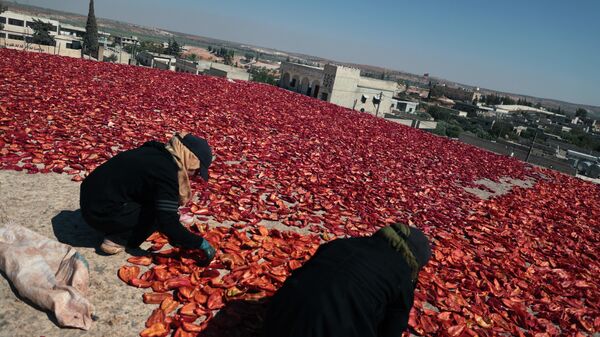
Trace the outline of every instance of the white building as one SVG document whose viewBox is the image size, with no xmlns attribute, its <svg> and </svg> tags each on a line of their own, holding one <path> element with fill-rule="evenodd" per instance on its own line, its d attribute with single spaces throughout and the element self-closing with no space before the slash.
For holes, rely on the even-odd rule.
<svg viewBox="0 0 600 337">
<path fill-rule="evenodd" d="M 25 43 L 31 43 L 33 31 L 31 28 L 35 20 L 40 20 L 51 25 L 50 35 L 56 38 L 59 33 L 59 21 L 42 18 L 34 17 L 10 11 L 7 11 L 0 14 L 0 24 L 4 25 L 3 29 L 0 33 L 0 38 L 13 41 L 21 41 Z"/>
<path fill-rule="evenodd" d="M 391 112 L 395 105 L 392 99 L 401 89 L 396 82 L 375 79 L 360 76 L 360 69 L 328 64 L 322 68 L 287 62 L 282 62 L 280 70 L 281 74 L 280 87 L 342 106 L 356 110 L 380 115 Z"/>
<path fill-rule="evenodd" d="M 414 113 L 417 111 L 417 107 L 418 103 L 416 102 L 408 101 L 393 99 L 392 101 L 395 105 L 393 109 L 401 112 L 408 113 Z"/>
<path fill-rule="evenodd" d="M 137 36 L 133 36 L 133 35 L 128 37 L 120 36 L 116 36 L 114 37 L 115 43 L 121 45 L 121 46 L 130 45 L 135 45 L 139 43 L 139 40 Z"/>
<path fill-rule="evenodd" d="M 59 28 L 59 35 L 66 36 L 70 36 L 82 41 L 85 35 L 86 31 L 85 27 L 76 26 L 64 23 L 60 23 Z M 108 40 L 111 34 L 106 32 L 98 31 L 98 43 L 104 46 L 108 45 Z"/>
<path fill-rule="evenodd" d="M 176 57 L 171 55 L 157 53 L 145 51 L 142 51 L 136 55 L 136 59 L 139 65 L 148 67 L 161 69 L 175 71 L 176 67 Z"/>
<path fill-rule="evenodd" d="M 557 114 L 551 112 L 544 109 L 540 109 L 528 106 L 522 105 L 496 105 L 495 107 L 497 111 L 501 110 L 509 112 L 530 112 L 549 115 L 553 115 L 556 116 Z"/>
<path fill-rule="evenodd" d="M 16 49 L 49 53 L 74 57 L 81 57 L 82 38 L 85 33 L 85 28 L 60 23 L 59 21 L 45 18 L 32 16 L 11 11 L 7 11 L 0 14 L 0 22 L 5 26 L 0 32 L 0 46 Z M 49 33 L 55 40 L 55 44 L 51 46 L 43 46 L 32 43 L 33 27 L 35 19 L 52 25 Z M 99 41 L 100 45 L 106 45 L 110 34 L 99 31 Z"/>
</svg>

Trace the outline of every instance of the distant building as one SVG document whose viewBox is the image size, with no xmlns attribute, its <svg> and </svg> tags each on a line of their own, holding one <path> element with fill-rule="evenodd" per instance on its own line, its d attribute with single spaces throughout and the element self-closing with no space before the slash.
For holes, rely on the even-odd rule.
<svg viewBox="0 0 600 337">
<path fill-rule="evenodd" d="M 4 24 L 4 29 L 0 33 L 0 38 L 7 40 L 30 42 L 33 32 L 31 28 L 35 20 L 39 20 L 43 22 L 51 24 L 50 35 L 56 38 L 59 33 L 59 21 L 43 18 L 26 15 L 10 11 L 0 14 L 0 24 Z"/>
<path fill-rule="evenodd" d="M 454 101 L 473 102 L 476 97 L 480 97 L 480 95 L 477 91 L 477 94 L 473 91 L 461 88 L 450 87 L 446 85 L 441 85 L 433 85 L 430 89 L 429 98 L 444 97 L 448 98 Z"/>
<path fill-rule="evenodd" d="M 360 111 L 382 115 L 390 112 L 396 106 L 392 99 L 399 93 L 399 87 L 397 83 L 392 81 L 387 81 L 360 76 L 360 69 L 328 64 L 322 68 L 288 62 L 282 62 L 280 70 L 281 74 L 280 87 L 345 107 Z"/>
<path fill-rule="evenodd" d="M 541 109 L 524 105 L 498 105 L 494 106 L 498 109 L 501 109 L 510 112 L 530 112 L 552 116 L 556 116 L 557 114 L 551 112 L 544 109 Z"/>
<path fill-rule="evenodd" d="M 201 60 L 194 61 L 183 59 L 177 59 L 175 69 L 176 72 L 181 72 L 193 74 L 198 75 L 209 69 L 212 63 L 211 61 L 207 61 Z"/>
<path fill-rule="evenodd" d="M 250 81 L 250 74 L 242 69 L 227 65 L 213 62 L 210 66 L 210 68 L 204 71 L 205 76 L 206 75 L 222 77 L 235 80 L 239 80 Z"/>
<path fill-rule="evenodd" d="M 429 90 L 430 89 L 413 86 L 408 86 L 405 91 L 405 94 L 413 97 L 420 98 L 424 99 L 429 97 Z"/>
<path fill-rule="evenodd" d="M 480 106 L 473 104 L 465 102 L 456 102 L 453 108 L 462 112 L 466 112 L 466 115 L 473 116 L 477 115 L 481 110 Z"/>
<path fill-rule="evenodd" d="M 457 103 L 453 100 L 444 96 L 434 99 L 438 102 L 438 103 L 444 106 L 452 107 L 453 106 Z"/>
<path fill-rule="evenodd" d="M 600 178 L 600 158 L 596 156 L 589 154 L 584 153 L 571 150 L 567 150 L 567 157 L 575 168 L 577 169 L 578 173 L 591 178 Z"/>
<path fill-rule="evenodd" d="M 407 126 L 414 128 L 422 129 L 427 130 L 435 130 L 437 126 L 437 122 L 417 115 L 413 113 L 407 113 L 396 110 L 391 114 L 385 114 L 384 118 L 389 121 Z"/>
<path fill-rule="evenodd" d="M 175 71 L 176 61 L 176 57 L 171 55 L 157 53 L 145 51 L 142 51 L 136 55 L 136 59 L 139 65 L 158 69 Z"/>
<path fill-rule="evenodd" d="M 121 45 L 121 46 L 130 45 L 135 45 L 139 43 L 139 40 L 137 36 L 132 36 L 134 35 L 126 37 L 124 36 L 115 36 L 114 39 L 115 43 Z"/>
<path fill-rule="evenodd" d="M 59 24 L 59 34 L 65 36 L 69 36 L 77 38 L 80 41 L 82 41 L 85 35 L 86 31 L 85 27 L 81 27 L 63 23 Z M 98 43 L 105 46 L 108 45 L 108 41 L 110 36 L 110 34 L 102 31 L 98 31 Z"/>
<path fill-rule="evenodd" d="M 0 46 L 16 49 L 20 49 L 37 52 L 42 52 L 73 57 L 81 57 L 82 40 L 85 33 L 85 28 L 62 23 L 58 21 L 41 17 L 32 16 L 10 11 L 5 11 L 0 16 L 0 21 L 4 26 L 3 30 L 0 30 Z M 33 31 L 32 27 L 36 19 L 51 25 L 50 34 L 55 40 L 54 45 L 48 46 L 33 44 Z M 102 47 L 106 45 L 110 34 L 99 31 L 99 42 Z"/>
<path fill-rule="evenodd" d="M 412 114 L 416 113 L 418 104 L 417 102 L 408 101 L 393 99 L 392 101 L 395 105 L 393 109 L 401 112 L 408 113 L 412 113 Z"/>
<path fill-rule="evenodd" d="M 188 73 L 197 75 L 202 74 L 212 76 L 224 77 L 228 79 L 250 81 L 250 74 L 243 69 L 219 63 L 203 60 L 193 61 L 182 59 L 177 59 L 176 61 L 174 71 Z"/>
<path fill-rule="evenodd" d="M 529 128 L 526 126 L 517 126 L 513 127 L 514 132 L 515 130 L 516 135 L 520 136 L 522 132 L 527 130 Z"/>
</svg>

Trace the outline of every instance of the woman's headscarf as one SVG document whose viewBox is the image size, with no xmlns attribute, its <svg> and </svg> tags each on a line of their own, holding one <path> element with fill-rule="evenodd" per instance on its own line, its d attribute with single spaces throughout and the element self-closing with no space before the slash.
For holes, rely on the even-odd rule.
<svg viewBox="0 0 600 337">
<path fill-rule="evenodd" d="M 179 140 L 186 136 L 187 132 L 182 132 L 177 134 L 169 140 L 165 147 L 173 156 L 178 166 L 179 200 L 179 204 L 182 206 L 186 204 L 190 200 L 192 195 L 190 183 L 188 175 L 188 170 L 196 170 L 200 168 L 200 160 Z"/>
<path fill-rule="evenodd" d="M 430 244 L 426 236 L 420 229 L 400 223 L 396 223 L 380 229 L 374 234 L 383 238 L 397 251 L 405 258 L 405 260 L 411 269 L 411 277 L 413 281 L 415 281 L 420 270 L 429 260 L 431 256 L 431 249 Z"/>
</svg>

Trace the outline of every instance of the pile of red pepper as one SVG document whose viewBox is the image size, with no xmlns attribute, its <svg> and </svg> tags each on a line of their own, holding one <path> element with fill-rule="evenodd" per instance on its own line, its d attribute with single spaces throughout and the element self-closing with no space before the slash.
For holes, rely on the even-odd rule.
<svg viewBox="0 0 600 337">
<path fill-rule="evenodd" d="M 122 266 L 117 274 L 122 280 L 132 286 L 153 290 L 143 295 L 144 303 L 160 305 L 152 313 L 146 323 L 147 329 L 141 332 L 141 337 L 163 336 L 174 330 L 174 336 L 195 336 L 195 333 L 206 330 L 215 312 L 224 307 L 226 302 L 237 301 L 255 302 L 274 294 L 293 270 L 299 267 L 315 253 L 320 241 L 318 236 L 304 236 L 291 232 L 282 232 L 275 229 L 269 230 L 263 226 L 251 227 L 242 226 L 228 227 L 220 227 L 207 230 L 207 226 L 194 224 L 189 228 L 195 232 L 201 234 L 214 245 L 219 247 L 219 253 L 214 261 L 207 267 L 201 267 L 197 264 L 204 258 L 198 252 L 176 248 L 162 249 L 168 240 L 157 232 L 148 239 L 154 244 L 150 249 L 157 252 L 150 256 L 132 257 L 127 260 L 134 265 Z M 231 321 L 227 324 L 241 330 L 245 322 L 240 317 L 236 322 Z M 251 335 L 259 332 L 259 326 L 247 330 Z M 139 266 L 151 266 L 142 274 Z"/>
<path fill-rule="evenodd" d="M 201 268 L 197 253 L 162 247 L 167 241 L 158 235 L 151 237 L 155 254 L 134 258 L 118 272 L 119 278 L 133 286 L 148 288 L 143 301 L 155 304 L 142 336 L 183 336 L 210 335 L 213 322 L 235 302 L 250 302 L 270 296 L 292 271 L 308 259 L 320 242 L 337 237 L 367 235 L 388 223 L 401 220 L 423 229 L 433 241 L 435 255 L 421 275 L 410 325 L 418 334 L 446 336 L 549 336 L 570 335 L 589 336 L 600 330 L 600 257 L 598 252 L 600 215 L 599 186 L 440 137 L 263 84 L 176 73 L 2 49 L 0 59 L 0 168 L 38 173 L 68 173 L 78 182 L 98 165 L 119 152 L 153 139 L 165 141 L 176 131 L 186 130 L 208 139 L 216 155 L 209 183 L 194 182 L 195 200 L 181 210 L 193 230 L 203 234 L 219 248 L 215 262 Z M 483 178 L 498 182 L 504 178 L 536 181 L 531 189 L 515 187 L 507 194 L 484 201 L 464 190 Z M 288 232 L 262 227 L 276 222 L 290 227 Z M 229 227 L 206 227 L 215 220 Z M 255 334 L 258 324 L 244 327 Z M 230 329 L 232 324 L 221 324 L 219 328 Z M 311 235 L 293 234 L 301 229 Z M 238 317 L 241 325 L 252 323 Z"/>
</svg>

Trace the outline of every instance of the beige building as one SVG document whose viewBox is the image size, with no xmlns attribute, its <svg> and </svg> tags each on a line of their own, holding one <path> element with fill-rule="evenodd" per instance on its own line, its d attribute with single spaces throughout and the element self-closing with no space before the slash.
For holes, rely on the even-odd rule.
<svg viewBox="0 0 600 337">
<path fill-rule="evenodd" d="M 227 79 L 250 81 L 250 74 L 243 69 L 238 68 L 231 66 L 219 63 L 214 63 L 214 62 L 210 64 L 210 68 L 204 71 L 205 75 L 215 76 L 229 78 Z"/>
<path fill-rule="evenodd" d="M 193 61 L 182 59 L 177 59 L 175 66 L 175 71 L 193 74 L 202 74 L 212 76 L 224 77 L 228 79 L 250 81 L 250 75 L 246 70 L 227 65 L 203 60 Z"/>
<path fill-rule="evenodd" d="M 175 67 L 175 72 L 181 72 L 193 74 L 197 75 L 202 73 L 210 68 L 212 63 L 211 61 L 200 60 L 194 61 L 183 59 L 177 59 Z"/>
<path fill-rule="evenodd" d="M 280 87 L 345 107 L 382 116 L 386 113 L 390 113 L 395 105 L 393 98 L 400 90 L 399 85 L 395 82 L 364 77 L 360 75 L 359 69 L 336 65 L 328 64 L 322 68 L 287 62 L 281 62 L 281 74 Z"/>
</svg>

